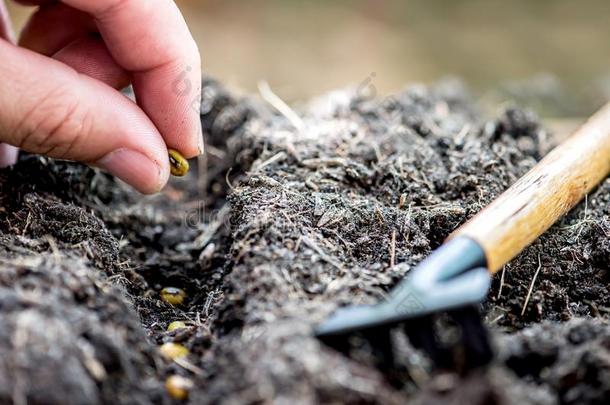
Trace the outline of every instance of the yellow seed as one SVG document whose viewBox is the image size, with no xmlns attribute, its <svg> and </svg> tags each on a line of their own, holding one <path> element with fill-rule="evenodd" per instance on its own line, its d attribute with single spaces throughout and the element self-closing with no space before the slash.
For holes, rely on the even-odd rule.
<svg viewBox="0 0 610 405">
<path fill-rule="evenodd" d="M 163 301 L 173 306 L 177 306 L 183 303 L 186 296 L 186 293 L 181 289 L 173 287 L 166 287 L 162 289 L 160 294 Z"/>
<path fill-rule="evenodd" d="M 187 326 L 185 322 L 181 321 L 174 321 L 170 323 L 167 328 L 167 331 L 171 331 L 169 332 L 179 329 L 186 328 Z"/>
<path fill-rule="evenodd" d="M 177 375 L 173 375 L 168 377 L 165 383 L 166 390 L 171 397 L 177 400 L 186 400 L 189 395 L 189 391 L 193 388 L 193 383 L 190 379 Z"/>
<path fill-rule="evenodd" d="M 179 358 L 185 357 L 189 354 L 189 350 L 184 346 L 178 343 L 168 342 L 161 345 L 159 349 L 161 354 L 168 360 L 173 360 Z"/>
<path fill-rule="evenodd" d="M 186 175 L 189 170 L 189 163 L 178 151 L 171 149 L 168 150 L 170 166 L 170 171 L 173 176 L 181 177 Z"/>
</svg>

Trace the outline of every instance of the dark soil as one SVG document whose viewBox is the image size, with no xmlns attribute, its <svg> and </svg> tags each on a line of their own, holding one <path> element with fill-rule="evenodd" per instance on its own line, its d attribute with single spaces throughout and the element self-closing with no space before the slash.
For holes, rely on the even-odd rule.
<svg viewBox="0 0 610 405">
<path fill-rule="evenodd" d="M 396 333 L 397 359 L 404 371 L 398 384 L 362 359 L 351 359 L 323 345 L 311 335 L 311 327 L 342 305 L 377 301 L 455 228 L 472 216 L 536 163 L 553 145 L 553 138 L 531 112 L 511 108 L 488 120 L 457 83 L 444 83 L 432 88 L 417 87 L 385 99 L 370 99 L 354 90 L 337 91 L 312 102 L 300 112 L 304 123 L 291 122 L 260 101 L 235 98 L 213 80 L 205 80 L 201 114 L 209 147 L 188 178 L 174 181 L 161 195 L 143 198 L 108 176 L 79 165 L 24 155 L 16 167 L 0 172 L 0 402 L 21 404 L 172 403 L 163 386 L 166 377 L 177 373 L 195 382 L 189 398 L 192 403 L 423 403 L 608 403 L 610 396 L 610 180 L 606 180 L 586 200 L 495 276 L 491 293 L 483 309 L 497 349 L 496 359 L 490 367 L 465 375 L 432 371 L 426 357 L 412 348 L 402 334 Z M 190 356 L 175 363 L 162 358 L 154 346 L 173 340 L 190 349 Z M 174 308 L 160 299 L 160 289 L 169 286 L 183 288 L 188 296 L 184 304 Z M 166 332 L 169 322 L 183 320 L 189 328 Z M 532 295 L 524 310 L 525 298 L 533 281 Z"/>
</svg>

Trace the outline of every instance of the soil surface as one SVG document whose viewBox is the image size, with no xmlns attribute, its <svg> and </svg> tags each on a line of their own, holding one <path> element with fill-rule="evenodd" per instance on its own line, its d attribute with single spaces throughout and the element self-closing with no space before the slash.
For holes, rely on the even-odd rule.
<svg viewBox="0 0 610 405">
<path fill-rule="evenodd" d="M 312 338 L 312 328 L 341 305 L 376 302 L 452 231 L 509 186 L 552 148 L 554 139 L 531 112 L 512 107 L 488 119 L 458 83 L 448 82 L 429 88 L 416 86 L 386 99 L 371 99 L 360 89 L 334 91 L 299 109 L 300 119 L 288 119 L 260 100 L 235 97 L 212 79 L 204 79 L 202 117 L 208 148 L 187 178 L 174 180 L 160 195 L 144 198 L 107 175 L 77 164 L 24 155 L 15 167 L 0 172 L 0 404 L 179 403 L 165 392 L 164 381 L 175 373 L 194 382 L 188 401 L 196 403 L 413 403 L 607 403 L 610 398 L 610 185 L 608 178 L 582 203 L 494 277 L 492 290 L 482 308 L 497 353 L 491 366 L 463 375 L 432 370 L 427 357 L 413 348 L 401 332 L 394 333 L 395 357 L 402 370 L 399 380 L 372 366 L 363 350 L 349 358 Z M 166 342 L 181 343 L 189 349 L 189 356 L 168 362 L 156 348 Z M 187 294 L 183 305 L 171 306 L 160 298 L 163 287 L 180 287 Z M 169 322 L 184 321 L 188 327 L 167 332 Z"/>
</svg>

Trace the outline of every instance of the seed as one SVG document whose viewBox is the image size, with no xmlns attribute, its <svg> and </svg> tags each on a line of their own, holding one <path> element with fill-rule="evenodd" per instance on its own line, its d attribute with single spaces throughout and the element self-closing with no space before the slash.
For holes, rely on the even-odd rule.
<svg viewBox="0 0 610 405">
<path fill-rule="evenodd" d="M 163 301 L 173 306 L 177 306 L 183 303 L 186 296 L 186 293 L 181 289 L 173 287 L 166 287 L 162 289 L 160 294 Z"/>
<path fill-rule="evenodd" d="M 167 328 L 167 331 L 171 331 L 169 332 L 179 329 L 186 328 L 187 326 L 185 322 L 181 321 L 174 321 L 170 323 Z"/>
<path fill-rule="evenodd" d="M 189 350 L 184 346 L 178 343 L 168 342 L 161 345 L 159 349 L 161 354 L 168 360 L 173 360 L 179 358 L 185 357 L 189 354 Z"/>
<path fill-rule="evenodd" d="M 168 394 L 173 398 L 177 400 L 186 400 L 189 395 L 189 391 L 193 388 L 193 383 L 190 379 L 177 375 L 173 375 L 168 377 L 165 383 L 165 387 Z"/>
<path fill-rule="evenodd" d="M 173 176 L 181 177 L 186 175 L 189 170 L 189 164 L 187 160 L 177 151 L 169 148 L 168 152 L 170 165 L 170 171 Z"/>
</svg>

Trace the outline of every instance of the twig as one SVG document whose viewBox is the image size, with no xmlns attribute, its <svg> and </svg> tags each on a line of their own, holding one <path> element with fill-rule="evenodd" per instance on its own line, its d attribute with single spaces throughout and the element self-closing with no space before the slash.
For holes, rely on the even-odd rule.
<svg viewBox="0 0 610 405">
<path fill-rule="evenodd" d="M 191 248 L 196 250 L 205 248 L 224 224 L 225 226 L 229 213 L 230 209 L 228 204 L 224 204 L 219 210 L 212 221 L 208 225 L 205 230 L 205 231 L 198 235 L 191 244 Z"/>
<path fill-rule="evenodd" d="M 403 193 L 400 195 L 398 207 L 400 209 L 402 209 L 406 201 L 407 195 L 404 193 Z"/>
<path fill-rule="evenodd" d="M 587 221 L 588 221 L 587 216 L 588 218 L 588 195 L 589 194 L 585 195 L 585 204 L 583 220 L 581 221 L 581 225 L 577 234 L 576 239 L 579 240 L 581 234 L 584 226 Z"/>
<path fill-rule="evenodd" d="M 533 289 L 536 280 L 538 275 L 541 268 L 541 264 L 540 255 L 538 255 L 538 267 L 532 279 L 523 307 L 521 312 L 521 316 L 523 316 L 530 299 Z"/>
<path fill-rule="evenodd" d="M 226 173 L 225 178 L 226 183 L 230 189 L 231 191 L 235 191 L 235 187 L 231 184 L 231 182 L 229 178 L 229 176 L 233 168 L 234 167 L 229 167 L 229 168 Z"/>
<path fill-rule="evenodd" d="M 466 136 L 470 130 L 470 126 L 469 124 L 465 124 L 457 135 L 456 134 L 455 140 L 456 144 L 461 144 Z"/>
<path fill-rule="evenodd" d="M 503 266 L 502 269 L 500 284 L 499 289 L 497 296 L 497 298 L 498 300 L 501 296 L 504 284 L 505 276 L 505 270 L 506 266 Z"/>
<path fill-rule="evenodd" d="M 504 318 L 505 314 L 500 314 L 500 315 L 493 319 L 490 323 L 492 325 L 496 324 L 499 321 L 503 318 Z"/>
<path fill-rule="evenodd" d="M 52 236 L 48 234 L 44 236 L 52 252 L 52 254 L 55 264 L 59 264 L 60 263 L 61 255 L 59 251 L 58 247 L 54 240 Z"/>
<path fill-rule="evenodd" d="M 31 216 L 32 212 L 30 211 L 29 210 L 28 215 L 26 221 L 26 223 L 22 231 L 22 235 L 25 235 L 29 226 L 30 226 L 31 220 Z"/>
<path fill-rule="evenodd" d="M 297 130 L 302 131 L 305 126 L 303 120 L 295 113 L 293 109 L 272 91 L 269 85 L 266 81 L 260 81 L 258 84 L 258 88 L 262 98 L 266 101 L 283 115 L 286 117 L 286 118 Z"/>
<path fill-rule="evenodd" d="M 286 153 L 282 151 L 281 151 L 279 152 L 263 162 L 257 165 L 256 164 L 252 170 L 253 171 L 259 171 L 263 169 L 265 167 L 271 164 L 286 158 Z"/>
<path fill-rule="evenodd" d="M 579 239 L 583 229 L 584 225 L 588 223 L 595 223 L 595 221 L 588 219 L 588 195 L 589 194 L 585 195 L 585 205 L 583 218 L 578 222 L 574 224 L 567 226 L 562 227 L 559 229 L 564 230 L 569 230 L 578 227 L 579 229 L 578 233 L 576 236 L 577 241 Z"/>
<path fill-rule="evenodd" d="M 208 154 L 206 149 L 206 153 L 204 153 L 198 157 L 197 166 L 197 188 L 199 192 L 200 198 L 204 201 L 208 200 L 207 199 L 208 171 Z"/>
<path fill-rule="evenodd" d="M 315 251 L 322 259 L 336 268 L 340 271 L 343 271 L 343 267 L 340 262 L 339 262 L 330 256 L 323 252 L 321 248 L 311 239 L 305 236 L 301 236 L 300 240 L 305 244 Z"/>
<path fill-rule="evenodd" d="M 407 228 L 406 234 L 404 235 L 404 239 L 405 243 L 408 243 L 409 242 L 411 227 L 412 207 L 412 203 L 409 203 L 406 220 Z"/>
<path fill-rule="evenodd" d="M 390 268 L 393 268 L 395 265 L 396 242 L 396 229 L 392 230 L 391 238 L 390 251 Z"/>
<path fill-rule="evenodd" d="M 200 376 L 204 374 L 204 370 L 198 367 L 193 364 L 182 358 L 177 358 L 173 360 L 176 364 L 185 369 L 192 372 L 194 374 Z"/>
</svg>

